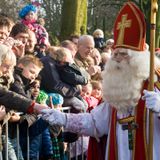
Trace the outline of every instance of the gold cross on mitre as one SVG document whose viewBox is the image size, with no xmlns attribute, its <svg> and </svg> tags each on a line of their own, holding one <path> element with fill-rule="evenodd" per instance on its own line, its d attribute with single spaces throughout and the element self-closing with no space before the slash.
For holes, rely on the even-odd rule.
<svg viewBox="0 0 160 160">
<path fill-rule="evenodd" d="M 119 33 L 117 41 L 117 45 L 119 45 L 123 44 L 124 38 L 125 27 L 126 28 L 130 28 L 131 26 L 131 20 L 127 20 L 127 16 L 129 15 L 125 14 L 123 16 L 122 14 L 121 22 L 119 22 L 117 26 L 117 30 L 119 30 Z"/>
</svg>

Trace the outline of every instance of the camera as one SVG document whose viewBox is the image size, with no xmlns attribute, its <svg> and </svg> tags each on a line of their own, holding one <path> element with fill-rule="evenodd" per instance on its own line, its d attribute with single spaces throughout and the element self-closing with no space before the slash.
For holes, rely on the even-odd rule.
<svg viewBox="0 0 160 160">
<path fill-rule="evenodd" d="M 22 42 L 19 40 L 14 40 L 14 42 L 13 46 L 18 46 L 22 45 Z"/>
</svg>

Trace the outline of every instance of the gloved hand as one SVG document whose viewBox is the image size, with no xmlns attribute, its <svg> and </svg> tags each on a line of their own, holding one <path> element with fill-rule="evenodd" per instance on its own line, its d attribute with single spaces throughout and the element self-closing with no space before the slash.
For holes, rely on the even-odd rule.
<svg viewBox="0 0 160 160">
<path fill-rule="evenodd" d="M 143 91 L 144 95 L 144 96 L 141 98 L 147 102 L 145 103 L 147 108 L 153 110 L 151 111 L 158 112 L 159 114 L 160 110 L 160 94 L 153 91 L 149 91 L 145 90 Z"/>
<path fill-rule="evenodd" d="M 44 120 L 49 121 L 47 122 L 51 125 L 66 126 L 65 125 L 67 121 L 67 117 L 66 114 L 58 110 L 54 109 L 45 109 L 41 110 L 41 118 Z"/>
</svg>

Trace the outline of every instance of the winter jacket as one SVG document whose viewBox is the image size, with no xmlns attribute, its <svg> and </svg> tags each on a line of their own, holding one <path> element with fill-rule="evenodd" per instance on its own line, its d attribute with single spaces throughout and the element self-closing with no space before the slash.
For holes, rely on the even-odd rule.
<svg viewBox="0 0 160 160">
<path fill-rule="evenodd" d="M 20 112 L 24 112 L 26 113 L 29 107 L 33 102 L 32 100 L 25 97 L 16 93 L 16 92 L 9 91 L 5 86 L 4 88 L 1 84 L 0 87 L 0 105 L 4 105 L 7 109 L 12 109 L 16 110 Z"/>
<path fill-rule="evenodd" d="M 46 56 L 41 59 L 41 60 L 44 66 L 40 74 L 42 78 L 41 83 L 41 89 L 46 91 L 48 93 L 58 93 L 62 95 L 63 97 L 67 98 L 76 96 L 80 94 L 80 93 L 79 89 L 63 82 L 61 79 L 56 67 L 56 63 L 57 63 L 54 59 L 49 56 Z"/>
<path fill-rule="evenodd" d="M 87 84 L 88 81 L 86 77 L 82 75 L 81 71 L 80 70 L 76 64 L 66 63 L 62 65 L 63 64 L 58 63 L 57 62 L 56 67 L 59 73 L 60 77 L 62 81 L 73 86 L 79 85 L 83 85 Z"/>
<path fill-rule="evenodd" d="M 28 98 L 31 98 L 31 95 L 29 91 L 30 85 L 30 80 L 26 78 L 22 75 L 22 69 L 17 67 L 15 67 L 14 76 L 14 82 L 15 83 L 11 84 L 10 89 L 11 90 Z"/>
</svg>

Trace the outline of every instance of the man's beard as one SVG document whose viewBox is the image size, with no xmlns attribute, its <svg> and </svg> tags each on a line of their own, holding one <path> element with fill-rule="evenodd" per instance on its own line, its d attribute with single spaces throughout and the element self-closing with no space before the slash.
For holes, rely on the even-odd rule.
<svg viewBox="0 0 160 160">
<path fill-rule="evenodd" d="M 146 53 L 129 53 L 132 54 L 129 62 L 125 61 L 122 61 L 119 63 L 111 59 L 107 62 L 104 73 L 103 74 L 103 94 L 104 98 L 110 105 L 114 107 L 119 111 L 123 113 L 127 112 L 130 107 L 134 108 L 138 103 L 139 99 L 141 95 L 141 90 L 143 86 L 143 81 L 147 79 L 149 76 L 149 54 L 148 52 Z"/>
</svg>

